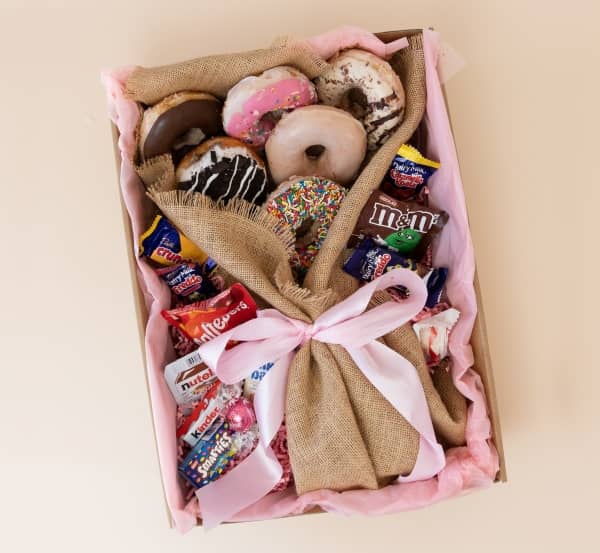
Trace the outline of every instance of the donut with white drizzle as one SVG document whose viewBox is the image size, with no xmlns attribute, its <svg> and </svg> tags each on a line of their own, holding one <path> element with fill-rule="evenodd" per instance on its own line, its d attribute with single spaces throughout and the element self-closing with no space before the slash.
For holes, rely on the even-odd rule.
<svg viewBox="0 0 600 553">
<path fill-rule="evenodd" d="M 357 49 L 349 49 L 329 60 L 329 69 L 315 80 L 319 100 L 325 104 L 344 109 L 361 121 L 367 133 L 368 150 L 374 150 L 382 146 L 400 125 L 404 117 L 405 103 L 405 94 L 403 86 L 398 76 L 388 62 L 368 52 Z"/>
<path fill-rule="evenodd" d="M 179 189 L 185 190 L 189 193 L 201 193 L 217 201 L 222 201 L 226 202 L 234 198 L 239 198 L 258 205 L 262 204 L 271 188 L 264 162 L 255 152 L 239 140 L 227 137 L 216 137 L 201 144 L 186 154 L 176 168 L 176 180 Z"/>
</svg>

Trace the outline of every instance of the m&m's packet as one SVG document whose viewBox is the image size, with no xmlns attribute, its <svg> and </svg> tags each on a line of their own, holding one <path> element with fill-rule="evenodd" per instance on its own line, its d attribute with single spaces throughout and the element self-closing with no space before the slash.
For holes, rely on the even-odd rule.
<svg viewBox="0 0 600 553">
<path fill-rule="evenodd" d="M 162 215 L 157 215 L 148 230 L 141 235 L 139 242 L 139 255 L 142 255 L 162 265 L 170 266 L 185 261 L 193 261 L 203 264 L 209 259 L 208 255 L 180 232 Z"/>
<path fill-rule="evenodd" d="M 395 198 L 402 200 L 415 200 L 419 197 L 428 180 L 435 171 L 440 167 L 440 163 L 432 161 L 426 158 L 415 148 L 404 143 L 399 149 L 392 162 L 386 178 L 381 187 L 384 192 Z"/>
<path fill-rule="evenodd" d="M 198 344 L 202 344 L 243 323 L 256 317 L 257 307 L 255 301 L 242 284 L 237 283 L 213 298 L 169 310 L 162 311 L 162 316 L 172 325 L 178 328 L 187 336 Z"/>
<path fill-rule="evenodd" d="M 397 251 L 406 254 L 424 250 L 431 241 L 433 236 L 441 231 L 448 219 L 447 213 L 431 206 L 427 206 L 414 202 L 399 200 L 386 194 L 379 190 L 375 190 L 370 196 L 361 212 L 348 244 L 351 248 L 366 237 L 373 237 Z"/>
</svg>

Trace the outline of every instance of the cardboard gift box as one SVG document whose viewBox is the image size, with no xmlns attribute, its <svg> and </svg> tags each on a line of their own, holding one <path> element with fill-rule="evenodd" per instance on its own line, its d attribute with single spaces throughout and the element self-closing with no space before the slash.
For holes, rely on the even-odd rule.
<svg viewBox="0 0 600 553">
<path fill-rule="evenodd" d="M 182 530 L 187 530 L 194 524 L 201 524 L 198 514 L 186 506 L 173 488 L 176 469 L 172 457 L 160 454 L 174 444 L 174 420 L 168 420 L 174 413 L 174 408 L 166 409 L 162 407 L 168 400 L 163 396 L 169 393 L 161 376 L 165 361 L 158 352 L 170 338 L 165 324 L 148 326 L 151 316 L 156 316 L 157 304 L 148 289 L 146 268 L 137 261 L 137 239 L 140 229 L 148 222 L 152 207 L 140 180 L 138 188 L 129 188 L 125 200 L 122 194 L 123 222 L 127 241 L 133 291 L 146 374 L 168 513 L 172 524 Z M 482 399 L 475 402 L 477 410 L 469 410 L 469 417 L 481 417 L 485 428 L 488 416 L 491 425 L 489 440 L 488 465 L 497 467 L 496 475 L 488 480 L 506 481 L 506 473 L 497 405 L 480 290 L 476 274 L 474 274 L 474 293 L 476 308 L 470 341 L 473 365 L 473 391 L 478 387 L 478 375 L 485 391 L 485 407 Z M 115 155 L 122 189 L 126 190 L 124 183 L 137 180 L 131 160 L 135 147 L 134 133 L 120 134 L 119 129 L 135 127 L 135 120 L 139 115 L 139 108 L 123 94 L 124 83 L 131 69 L 116 70 L 104 76 L 112 112 Z M 464 209 L 460 176 L 447 111 L 443 105 L 446 101 L 445 90 L 436 71 L 436 62 L 439 58 L 439 38 L 433 31 L 425 30 L 423 39 L 427 72 L 428 111 L 430 102 L 437 101 L 437 121 L 430 122 L 444 135 L 447 160 L 442 160 L 442 166 L 454 171 L 451 178 L 461 189 L 456 202 L 460 209 Z M 293 497 L 289 494 L 274 507 L 247 509 L 235 520 L 249 520 L 324 510 L 335 510 L 352 514 L 358 511 L 345 510 L 334 502 L 338 499 L 330 496 Z M 454 495 L 464 489 L 480 487 L 486 483 L 486 477 L 478 478 L 475 460 L 472 473 L 462 475 L 461 489 L 444 488 L 439 483 L 420 489 L 430 495 L 429 503 Z M 377 504 L 377 499 L 373 499 L 373 507 L 366 512 L 380 513 L 391 512 L 424 505 L 415 503 L 407 494 L 388 504 Z M 413 36 L 421 30 L 378 32 L 378 37 L 385 42 Z M 473 450 L 464 449 L 456 454 L 474 457 Z M 488 443 L 484 436 L 478 436 L 480 443 Z M 470 239 L 467 231 L 468 252 L 470 247 Z M 168 431 L 172 427 L 172 442 Z"/>
</svg>

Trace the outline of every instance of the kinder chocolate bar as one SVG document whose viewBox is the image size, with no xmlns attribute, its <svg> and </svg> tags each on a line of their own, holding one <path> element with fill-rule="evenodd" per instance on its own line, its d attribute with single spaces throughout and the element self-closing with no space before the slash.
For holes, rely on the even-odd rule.
<svg viewBox="0 0 600 553">
<path fill-rule="evenodd" d="M 370 282 L 385 273 L 397 268 L 405 268 L 415 272 L 420 276 L 426 278 L 426 284 L 428 291 L 426 306 L 430 307 L 438 303 L 448 272 L 446 268 L 429 269 L 428 267 L 409 258 L 402 256 L 386 247 L 376 244 L 373 239 L 367 238 L 354 250 L 343 266 L 343 270 L 352 276 L 366 282 Z M 406 296 L 408 292 L 404 287 L 395 287 L 401 296 Z"/>
<path fill-rule="evenodd" d="M 168 385 L 178 405 L 184 405 L 196 401 L 201 398 L 206 390 L 206 385 L 214 381 L 216 377 L 203 361 L 198 351 L 194 351 L 171 363 L 166 366 L 164 375 Z"/>
<path fill-rule="evenodd" d="M 216 401 L 221 385 L 219 381 L 215 380 L 209 385 L 205 387 L 202 396 L 189 415 L 185 417 L 182 424 L 177 429 L 176 437 L 180 438 L 188 433 L 191 428 L 194 427 L 199 419 L 204 418 L 212 403 Z M 216 417 L 212 417 L 214 422 Z"/>
<path fill-rule="evenodd" d="M 216 400 L 212 400 L 207 407 L 206 411 L 191 425 L 187 433 L 183 436 L 183 440 L 188 444 L 193 447 L 197 444 L 199 440 L 204 439 L 210 435 L 209 430 L 214 425 L 217 420 L 223 421 L 220 411 L 216 404 Z"/>
<path fill-rule="evenodd" d="M 435 315 L 421 320 L 413 324 L 413 328 L 418 337 L 427 361 L 428 365 L 437 365 L 441 361 L 448 356 L 448 341 L 450 332 L 458 320 L 460 312 L 454 308 L 450 308 Z"/>
<path fill-rule="evenodd" d="M 395 198 L 402 200 L 414 200 L 418 198 L 422 190 L 433 173 L 440 167 L 439 163 L 430 160 L 421 155 L 417 149 L 404 143 L 399 149 L 393 160 L 386 179 L 382 184 L 381 188 L 386 193 Z"/>
<path fill-rule="evenodd" d="M 203 265 L 193 262 L 185 262 L 173 266 L 165 267 L 156 270 L 156 272 L 167 284 L 174 295 L 188 302 L 193 302 L 203 300 L 217 295 L 219 291 L 209 277 L 216 267 L 216 263 L 209 257 Z"/>
<path fill-rule="evenodd" d="M 397 251 L 404 253 L 413 252 L 418 246 L 425 247 L 427 243 L 425 239 L 441 231 L 448 218 L 446 213 L 429 206 L 425 206 L 417 203 L 398 200 L 376 189 L 372 194 L 362 210 L 348 245 L 352 247 L 368 235 L 386 243 Z"/>
<path fill-rule="evenodd" d="M 162 316 L 172 325 L 177 327 L 187 336 L 199 344 L 205 343 L 240 324 L 256 317 L 257 306 L 253 299 L 243 285 L 236 283 L 220 294 L 210 299 L 170 310 L 162 311 Z"/>
<path fill-rule="evenodd" d="M 162 265 L 168 266 L 180 263 L 183 261 L 195 261 L 202 264 L 206 262 L 209 258 L 207 254 L 181 233 L 165 218 L 161 215 L 157 215 L 149 229 L 140 237 L 139 244 L 139 255 L 143 255 Z"/>
<path fill-rule="evenodd" d="M 194 447 L 181 464 L 179 468 L 180 473 L 196 488 L 201 488 L 220 477 L 230 465 L 236 453 L 232 432 L 228 423 L 219 421 L 214 430 L 207 439 L 198 441 Z"/>
</svg>

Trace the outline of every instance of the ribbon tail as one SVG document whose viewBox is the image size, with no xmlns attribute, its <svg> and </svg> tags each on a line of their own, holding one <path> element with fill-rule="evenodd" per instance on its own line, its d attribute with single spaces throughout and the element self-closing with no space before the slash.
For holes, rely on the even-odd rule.
<svg viewBox="0 0 600 553">
<path fill-rule="evenodd" d="M 399 477 L 398 481 L 407 482 L 427 479 L 439 473 L 445 465 L 445 456 L 442 446 L 437 442 L 429 409 L 422 384 L 415 368 L 409 361 L 382 343 L 375 341 L 359 348 L 345 346 L 353 360 L 367 378 L 420 435 L 420 445 L 415 465 L 409 475 Z"/>
<path fill-rule="evenodd" d="M 215 481 L 196 491 L 201 511 L 204 528 L 210 529 L 231 518 L 245 508 L 253 504 L 269 493 L 280 480 L 283 472 L 281 465 L 271 448 L 270 444 L 283 422 L 288 369 L 294 354 L 290 352 L 276 361 L 259 384 L 255 394 L 254 403 L 259 431 L 259 441 L 255 450 L 237 466 Z"/>
<path fill-rule="evenodd" d="M 279 481 L 282 474 L 282 468 L 272 449 L 259 442 L 255 450 L 239 465 L 220 478 L 206 486 L 196 491 L 200 507 L 204 529 L 211 529 L 230 519 L 236 514 L 268 494 Z"/>
</svg>

